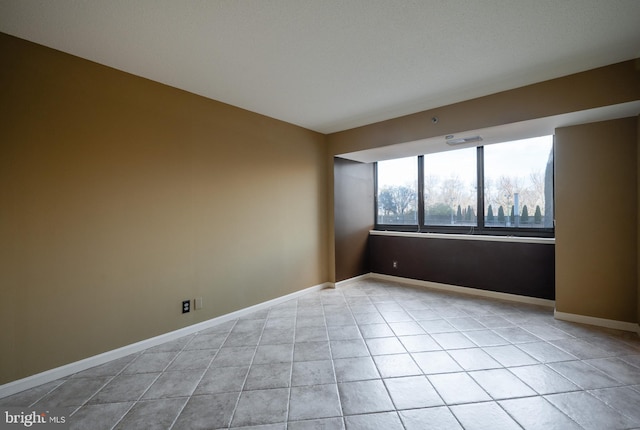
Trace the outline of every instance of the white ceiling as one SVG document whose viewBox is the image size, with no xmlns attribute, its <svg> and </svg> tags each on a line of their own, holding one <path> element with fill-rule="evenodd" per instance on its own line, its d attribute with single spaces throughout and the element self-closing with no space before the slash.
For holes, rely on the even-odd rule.
<svg viewBox="0 0 640 430">
<path fill-rule="evenodd" d="M 640 0 L 198 0 L 0 0 L 0 31 L 162 83 L 324 133 L 330 133 L 622 61 L 640 57 Z"/>
</svg>

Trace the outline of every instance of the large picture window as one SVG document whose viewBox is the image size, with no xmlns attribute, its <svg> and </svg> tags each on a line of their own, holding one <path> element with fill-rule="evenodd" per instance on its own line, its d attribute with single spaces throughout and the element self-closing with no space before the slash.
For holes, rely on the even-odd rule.
<svg viewBox="0 0 640 430">
<path fill-rule="evenodd" d="M 501 144 L 489 145 L 484 148 L 484 190 L 485 226 L 490 227 L 538 228 L 553 228 L 552 202 L 553 176 L 553 168 L 552 135 L 541 138 L 529 139 Z"/>
<path fill-rule="evenodd" d="M 424 223 L 428 225 L 446 225 L 473 226 L 477 225 L 477 151 L 475 147 L 458 150 L 426 155 L 424 157 L 424 210 L 425 214 Z"/>
<path fill-rule="evenodd" d="M 409 157 L 378 162 L 377 167 L 377 224 L 401 225 L 408 224 L 418 224 L 418 170 L 417 157 Z"/>
<path fill-rule="evenodd" d="M 553 236 L 553 135 L 536 138 L 455 150 L 378 162 L 376 170 L 376 216 L 377 228 L 389 230 L 464 233 Z"/>
</svg>

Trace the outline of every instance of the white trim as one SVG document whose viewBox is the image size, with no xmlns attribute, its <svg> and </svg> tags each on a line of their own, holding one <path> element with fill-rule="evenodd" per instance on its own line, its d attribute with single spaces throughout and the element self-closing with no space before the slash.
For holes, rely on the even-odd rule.
<svg viewBox="0 0 640 430">
<path fill-rule="evenodd" d="M 360 281 L 365 280 L 371 277 L 371 273 L 366 273 L 368 274 L 365 274 L 346 279 L 338 282 L 334 283 L 334 288 L 337 288 L 344 287 L 352 283 Z"/>
<path fill-rule="evenodd" d="M 377 230 L 370 230 L 369 234 L 372 235 L 383 236 L 406 237 L 429 239 L 440 239 L 463 240 L 488 241 L 498 242 L 521 243 L 547 244 L 551 245 L 555 245 L 555 238 L 529 237 L 503 236 L 482 235 L 462 234 L 430 233 L 408 232 L 387 231 Z"/>
<path fill-rule="evenodd" d="M 418 280 L 382 274 L 372 273 L 371 277 L 389 281 L 407 284 L 426 288 L 459 293 L 477 296 L 517 302 L 537 305 L 551 308 L 555 307 L 555 301 L 551 300 L 525 296 L 493 291 L 483 290 L 475 288 L 458 286 L 427 281 Z"/>
<path fill-rule="evenodd" d="M 298 291 L 217 317 L 176 330 L 118 348 L 52 369 L 14 381 L 0 385 L 0 398 L 6 397 L 13 394 L 47 383 L 108 362 L 187 335 L 195 333 L 250 314 L 296 298 L 314 291 L 318 291 L 333 286 L 328 282 Z"/>
<path fill-rule="evenodd" d="M 613 320 L 576 314 L 561 312 L 554 310 L 554 318 L 560 320 L 596 326 L 632 332 L 637 332 L 640 336 L 640 325 L 635 323 Z"/>
</svg>

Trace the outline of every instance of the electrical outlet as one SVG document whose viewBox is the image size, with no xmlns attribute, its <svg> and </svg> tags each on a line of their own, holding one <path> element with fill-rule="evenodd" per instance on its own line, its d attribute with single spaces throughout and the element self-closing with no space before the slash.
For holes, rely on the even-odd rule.
<svg viewBox="0 0 640 430">
<path fill-rule="evenodd" d="M 190 312 L 190 305 L 191 301 L 189 300 L 186 300 L 182 301 L 182 313 L 186 313 Z"/>
<path fill-rule="evenodd" d="M 392 263 L 393 268 L 396 269 L 398 268 L 398 262 L 394 260 Z"/>
</svg>

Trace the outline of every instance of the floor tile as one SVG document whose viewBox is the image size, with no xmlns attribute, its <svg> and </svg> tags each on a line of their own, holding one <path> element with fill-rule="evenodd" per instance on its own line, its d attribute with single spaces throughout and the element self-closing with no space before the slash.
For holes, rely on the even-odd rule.
<svg viewBox="0 0 640 430">
<path fill-rule="evenodd" d="M 510 368 L 509 370 L 539 394 L 549 394 L 581 390 L 580 387 L 545 365 L 542 364 L 538 365 Z"/>
<path fill-rule="evenodd" d="M 338 388 L 336 384 L 328 384 L 326 385 L 320 385 L 293 387 L 291 390 L 291 397 L 289 409 L 289 420 L 293 421 L 334 417 L 342 416 L 342 411 L 338 392 Z"/>
<path fill-rule="evenodd" d="M 404 353 L 405 354 L 382 355 L 373 357 L 375 363 L 382 378 L 386 378 L 418 375 L 422 374 L 421 370 L 415 363 L 410 354 Z"/>
<path fill-rule="evenodd" d="M 395 406 L 398 410 L 430 407 L 444 405 L 443 401 L 425 376 L 414 376 L 410 377 L 392 378 L 383 380 Z"/>
<path fill-rule="evenodd" d="M 360 381 L 339 383 L 338 386 L 343 411 L 346 415 L 350 415 L 390 411 L 394 410 L 393 404 L 382 381 L 380 380 L 371 380 L 367 381 Z"/>
<path fill-rule="evenodd" d="M 138 400 L 156 380 L 160 374 L 158 373 L 144 373 L 132 375 L 119 375 L 114 378 L 89 400 L 89 404 L 102 403 L 108 403 L 132 401 Z"/>
<path fill-rule="evenodd" d="M 636 334 L 554 320 L 552 309 L 407 286 L 368 278 L 343 287 L 311 292 L 298 298 L 107 363 L 0 400 L 1 405 L 65 410 L 73 428 L 170 428 L 174 429 L 225 428 L 260 430 L 350 429 L 357 428 L 456 429 L 465 428 L 505 428 L 548 429 L 605 428 L 640 428 L 640 339 Z M 90 426 L 96 416 L 104 421 Z"/>
<path fill-rule="evenodd" d="M 452 372 L 458 372 L 463 370 L 453 358 L 445 351 L 432 351 L 430 352 L 413 353 L 412 355 L 415 361 L 425 374 L 432 374 Z"/>
<path fill-rule="evenodd" d="M 534 335 L 546 341 L 550 341 L 564 339 L 573 338 L 573 336 L 561 330 L 552 327 L 547 325 L 539 324 L 529 324 L 523 328 L 528 331 Z"/>
<path fill-rule="evenodd" d="M 26 390 L 4 398 L 0 398 L 0 406 L 8 406 L 23 407 L 25 408 L 30 406 L 42 398 L 65 382 L 64 380 L 57 380 Z"/>
<path fill-rule="evenodd" d="M 321 341 L 319 342 L 308 342 L 296 343 L 294 346 L 294 361 L 308 361 L 327 360 L 331 359 L 331 353 L 329 343 L 328 341 Z"/>
<path fill-rule="evenodd" d="M 171 398 L 169 399 L 161 399 L 137 402 L 124 418 L 119 423 L 115 430 L 139 429 L 162 430 L 170 428 L 177 416 L 182 410 L 188 399 L 186 398 Z"/>
<path fill-rule="evenodd" d="M 447 318 L 447 322 L 451 325 L 458 330 L 462 331 L 481 330 L 487 328 L 479 322 L 475 318 L 471 317 L 456 317 L 454 318 Z"/>
<path fill-rule="evenodd" d="M 420 320 L 419 323 L 424 330 L 427 334 L 441 333 L 452 332 L 456 332 L 457 330 L 454 326 L 444 319 L 431 319 L 429 320 Z"/>
<path fill-rule="evenodd" d="M 503 366 L 508 367 L 531 365 L 539 363 L 532 357 L 513 345 L 504 345 L 500 346 L 486 347 L 482 349 Z"/>
<path fill-rule="evenodd" d="M 213 359 L 217 350 L 193 350 L 183 351 L 179 353 L 171 364 L 167 367 L 167 371 L 202 369 L 206 369 Z"/>
<path fill-rule="evenodd" d="M 359 326 L 360 331 L 364 339 L 365 338 L 388 337 L 395 336 L 395 334 L 389 325 L 385 323 L 379 324 L 364 324 Z"/>
<path fill-rule="evenodd" d="M 176 356 L 179 353 L 176 351 L 172 351 L 170 352 L 144 353 L 140 355 L 129 365 L 123 370 L 123 374 L 146 373 L 151 373 L 160 372 L 164 370 Z"/>
<path fill-rule="evenodd" d="M 461 333 L 455 332 L 453 333 L 436 333 L 431 335 L 438 344 L 444 349 L 453 349 L 472 348 L 477 346 L 465 336 Z"/>
<path fill-rule="evenodd" d="M 295 329 L 293 328 L 280 329 L 276 328 L 265 328 L 259 341 L 259 345 L 269 345 L 292 344 L 294 341 L 294 337 Z"/>
<path fill-rule="evenodd" d="M 466 373 L 451 373 L 447 374 L 429 375 L 428 378 L 431 383 L 447 405 L 466 403 L 488 401 L 492 398 Z"/>
<path fill-rule="evenodd" d="M 151 399 L 190 396 L 195 389 L 204 373 L 204 369 L 193 370 L 170 372 L 166 372 L 160 375 L 157 379 L 144 395 L 142 399 Z"/>
<path fill-rule="evenodd" d="M 295 342 L 309 342 L 324 341 L 328 341 L 327 329 L 323 326 L 319 327 L 303 327 L 296 330 L 295 335 Z"/>
<path fill-rule="evenodd" d="M 567 361 L 569 362 L 554 363 L 550 363 L 549 367 L 561 374 L 582 388 L 587 389 L 606 388 L 624 385 L 616 379 L 612 378 L 596 368 L 582 361 Z"/>
<path fill-rule="evenodd" d="M 398 338 L 407 350 L 409 352 L 424 352 L 431 351 L 442 350 L 442 348 L 430 335 L 424 334 L 425 335 L 402 336 Z"/>
<path fill-rule="evenodd" d="M 508 327 L 506 328 L 499 328 L 493 329 L 496 333 L 511 343 L 517 344 L 518 343 L 524 343 L 537 342 L 542 340 L 538 337 L 520 327 Z"/>
<path fill-rule="evenodd" d="M 521 428 L 496 402 L 490 402 L 486 403 L 477 403 L 452 406 L 451 410 L 456 417 L 461 423 L 465 430 L 521 430 Z"/>
<path fill-rule="evenodd" d="M 580 426 L 542 397 L 526 397 L 528 398 L 512 399 L 500 401 L 499 404 L 524 428 L 528 430 L 579 430 L 583 427 Z"/>
<path fill-rule="evenodd" d="M 74 429 L 83 430 L 90 428 L 93 430 L 111 429 L 117 424 L 132 406 L 134 402 L 123 402 L 119 403 L 111 403 L 88 405 L 82 407 L 70 417 L 66 417 L 69 425 L 69 429 L 76 430 Z"/>
<path fill-rule="evenodd" d="M 634 390 L 628 387 L 618 387 L 614 388 L 608 388 L 595 390 L 588 392 L 605 403 L 612 408 L 623 414 L 632 420 L 635 426 L 640 426 L 640 392 Z"/>
<path fill-rule="evenodd" d="M 36 404 L 39 407 L 57 408 L 71 406 L 78 406 L 82 405 L 96 393 L 108 382 L 113 378 L 110 377 L 99 377 L 95 378 L 87 378 L 69 379 L 38 401 Z"/>
<path fill-rule="evenodd" d="M 448 351 L 448 354 L 466 371 L 498 368 L 503 367 L 488 354 L 480 348 L 471 348 L 469 349 L 460 349 Z"/>
<path fill-rule="evenodd" d="M 292 386 L 316 385 L 334 383 L 336 382 L 336 378 L 332 361 L 328 360 L 322 360 L 320 361 L 310 361 L 294 362 L 292 372 Z"/>
<path fill-rule="evenodd" d="M 576 422 L 586 429 L 623 429 L 633 427 L 633 421 L 609 407 L 604 403 L 587 393 L 583 391 L 579 392 L 556 394 L 545 396 L 546 399 Z"/>
<path fill-rule="evenodd" d="M 336 376 L 338 382 L 352 381 L 374 379 L 380 378 L 378 371 L 371 357 L 359 357 L 357 358 L 352 358 L 338 359 L 334 360 L 334 365 Z"/>
<path fill-rule="evenodd" d="M 256 351 L 256 347 L 223 347 L 218 352 L 211 364 L 214 367 L 237 367 L 247 365 L 251 363 Z"/>
<path fill-rule="evenodd" d="M 71 376 L 71 378 L 87 378 L 107 376 L 116 376 L 140 354 L 132 354 L 121 358 L 117 359 L 98 366 L 93 367 L 81 372 L 79 372 Z"/>
<path fill-rule="evenodd" d="M 546 342 L 536 342 L 530 343 L 519 344 L 516 346 L 540 362 L 544 363 L 576 360 L 576 357 Z"/>
<path fill-rule="evenodd" d="M 242 367 L 232 367 L 210 368 L 205 373 L 194 392 L 195 395 L 206 394 L 211 394 L 229 392 L 240 392 L 244 384 L 249 368 L 247 365 Z"/>
<path fill-rule="evenodd" d="M 520 380 L 506 369 L 494 369 L 492 370 L 486 370 L 471 372 L 469 374 L 492 398 L 498 400 L 530 396 L 536 395 L 536 392 Z"/>
<path fill-rule="evenodd" d="M 240 393 L 221 393 L 219 394 L 191 396 L 177 419 L 172 430 L 199 430 L 228 427 Z"/>
<path fill-rule="evenodd" d="M 396 336 L 405 336 L 414 335 L 425 334 L 425 332 L 419 324 L 415 322 L 392 322 L 388 324 L 391 329 Z"/>
<path fill-rule="evenodd" d="M 345 430 L 344 422 L 342 417 L 336 417 L 334 418 L 329 418 L 313 420 L 296 421 L 292 421 L 288 422 L 287 426 L 287 430 Z"/>
<path fill-rule="evenodd" d="M 358 325 L 369 324 L 374 324 L 385 323 L 385 320 L 379 312 L 375 311 L 376 312 L 357 313 L 353 315 Z"/>
<path fill-rule="evenodd" d="M 253 364 L 287 363 L 292 362 L 294 345 L 293 343 L 272 345 L 259 345 L 253 360 Z"/>
<path fill-rule="evenodd" d="M 350 340 L 342 340 L 330 341 L 331 352 L 333 359 L 340 358 L 363 357 L 369 356 L 369 351 L 363 339 L 354 339 Z"/>
<path fill-rule="evenodd" d="M 243 390 L 259 390 L 277 388 L 285 388 L 289 387 L 291 378 L 291 363 L 271 363 L 269 364 L 257 364 L 252 365 L 249 371 Z"/>
<path fill-rule="evenodd" d="M 571 354 L 580 359 L 589 359 L 609 357 L 616 355 L 583 339 L 572 338 L 570 339 L 562 339 L 548 342 L 555 346 Z"/>
<path fill-rule="evenodd" d="M 432 408 L 407 410 L 398 412 L 406 430 L 463 430 L 458 421 L 450 411 L 448 407 L 436 407 Z"/>
<path fill-rule="evenodd" d="M 362 337 L 359 330 L 357 326 L 327 326 L 328 335 L 330 340 L 340 340 L 361 339 Z"/>
<path fill-rule="evenodd" d="M 350 430 L 369 430 L 374 429 L 397 430 L 404 430 L 404 429 L 397 412 L 385 412 L 383 413 L 376 413 L 360 415 L 354 415 L 345 417 L 346 427 Z"/>
<path fill-rule="evenodd" d="M 388 338 L 374 338 L 366 340 L 366 344 L 371 355 L 379 355 L 392 354 L 405 353 L 406 350 L 402 343 L 395 337 L 390 337 Z"/>
<path fill-rule="evenodd" d="M 627 385 L 631 385 L 640 384 L 640 369 L 618 358 L 607 358 L 603 359 L 584 360 L 586 363 L 597 368 L 611 377 Z"/>
<path fill-rule="evenodd" d="M 489 346 L 506 345 L 510 343 L 492 330 L 475 330 L 471 331 L 464 332 L 465 336 L 469 338 L 472 341 L 478 346 L 483 347 Z"/>
<path fill-rule="evenodd" d="M 191 341 L 185 346 L 184 350 L 209 349 L 219 349 L 224 342 L 227 336 L 226 334 L 200 334 L 191 339 Z"/>
<path fill-rule="evenodd" d="M 232 426 L 236 427 L 245 426 L 251 426 L 274 423 L 285 422 L 287 417 L 289 393 L 289 389 L 283 388 L 275 389 L 248 391 L 242 392 L 234 415 L 232 421 Z"/>
</svg>

